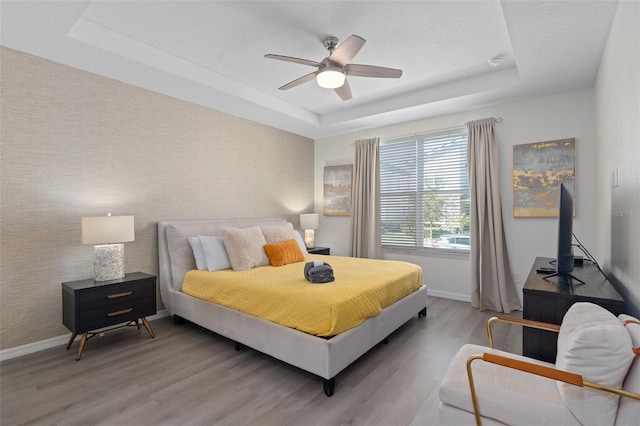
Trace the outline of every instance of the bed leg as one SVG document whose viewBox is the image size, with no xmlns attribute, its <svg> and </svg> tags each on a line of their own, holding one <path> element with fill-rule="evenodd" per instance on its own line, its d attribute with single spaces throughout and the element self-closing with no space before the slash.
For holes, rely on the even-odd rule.
<svg viewBox="0 0 640 426">
<path fill-rule="evenodd" d="M 323 383 L 324 391 L 327 397 L 331 397 L 334 393 L 335 385 L 335 377 L 334 377 L 330 379 L 324 379 Z"/>
<path fill-rule="evenodd" d="M 418 314 L 418 318 L 425 317 L 427 316 L 427 307 L 424 307 Z"/>
<path fill-rule="evenodd" d="M 243 345 L 242 344 L 238 342 L 234 342 L 234 349 L 235 351 L 239 351 L 243 349 Z"/>
<path fill-rule="evenodd" d="M 174 325 L 184 325 L 185 322 L 183 318 L 177 315 L 174 315 L 172 316 Z"/>
</svg>

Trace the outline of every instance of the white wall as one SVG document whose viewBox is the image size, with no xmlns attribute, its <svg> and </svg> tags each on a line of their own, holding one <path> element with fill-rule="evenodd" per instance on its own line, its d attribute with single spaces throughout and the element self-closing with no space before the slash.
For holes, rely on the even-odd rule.
<svg viewBox="0 0 640 426">
<path fill-rule="evenodd" d="M 640 2 L 620 2 L 612 26 L 595 85 L 597 112 L 598 161 L 597 210 L 594 229 L 598 232 L 596 255 L 601 261 L 603 268 L 611 274 L 614 281 L 629 304 L 629 311 L 637 315 L 640 308 L 640 30 Z M 618 169 L 618 187 L 612 188 L 611 173 Z"/>
<path fill-rule="evenodd" d="M 314 196 L 315 212 L 322 212 L 323 166 L 353 162 L 354 150 L 351 144 L 355 140 L 377 136 L 382 138 L 441 129 L 462 125 L 467 121 L 491 116 L 504 118 L 495 126 L 500 146 L 501 184 L 504 224 L 513 273 L 521 274 L 522 280 L 516 284 L 519 292 L 536 256 L 555 257 L 557 223 L 555 218 L 514 218 L 512 212 L 512 146 L 532 142 L 570 138 L 576 138 L 576 217 L 574 223 L 574 231 L 586 247 L 593 248 L 595 241 L 593 229 L 595 217 L 595 149 L 594 98 L 591 88 L 436 117 L 315 141 L 315 187 Z M 409 256 L 385 253 L 385 258 L 402 259 L 416 263 L 423 267 L 426 282 L 432 294 L 468 300 L 470 284 L 468 260 L 421 256 Z M 316 231 L 316 244 L 323 246 L 331 246 L 332 254 L 343 255 L 348 254 L 350 218 L 328 217 L 321 215 L 320 229 Z"/>
</svg>

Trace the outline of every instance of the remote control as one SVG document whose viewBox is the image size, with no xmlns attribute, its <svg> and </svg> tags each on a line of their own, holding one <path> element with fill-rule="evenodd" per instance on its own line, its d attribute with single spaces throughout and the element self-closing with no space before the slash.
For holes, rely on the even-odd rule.
<svg viewBox="0 0 640 426">
<path fill-rule="evenodd" d="M 556 269 L 552 267 L 541 267 L 537 269 L 536 268 L 536 273 L 541 274 L 546 274 L 555 273 L 556 271 Z"/>
</svg>

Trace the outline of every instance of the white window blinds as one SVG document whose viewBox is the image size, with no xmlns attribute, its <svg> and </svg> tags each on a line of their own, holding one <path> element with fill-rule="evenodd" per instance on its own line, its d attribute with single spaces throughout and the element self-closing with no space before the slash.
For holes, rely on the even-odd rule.
<svg viewBox="0 0 640 426">
<path fill-rule="evenodd" d="M 450 130 L 382 140 L 380 148 L 380 187 L 382 238 L 383 246 L 409 247 L 464 251 L 469 252 L 469 193 L 467 163 L 467 150 L 468 142 L 465 128 L 461 127 Z"/>
</svg>

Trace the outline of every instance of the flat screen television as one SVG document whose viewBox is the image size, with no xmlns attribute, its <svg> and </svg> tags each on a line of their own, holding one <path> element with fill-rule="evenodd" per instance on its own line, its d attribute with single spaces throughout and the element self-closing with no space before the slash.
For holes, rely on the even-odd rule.
<svg viewBox="0 0 640 426">
<path fill-rule="evenodd" d="M 571 194 L 564 184 L 560 184 L 559 193 L 558 227 L 557 242 L 556 273 L 544 277 L 547 279 L 556 276 L 558 277 L 558 284 L 571 284 L 574 280 L 580 283 L 585 283 L 569 273 L 573 271 L 574 266 L 573 243 L 573 217 L 574 207 L 573 198 Z"/>
<path fill-rule="evenodd" d="M 565 275 L 573 271 L 574 261 L 572 241 L 573 229 L 573 199 L 570 193 L 564 184 L 560 184 L 559 194 L 558 231 L 557 251 L 556 264 L 556 272 L 560 275 Z"/>
</svg>

